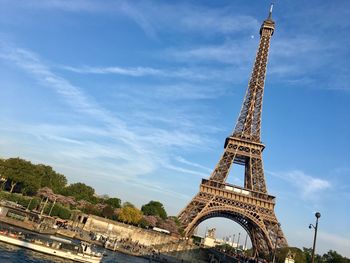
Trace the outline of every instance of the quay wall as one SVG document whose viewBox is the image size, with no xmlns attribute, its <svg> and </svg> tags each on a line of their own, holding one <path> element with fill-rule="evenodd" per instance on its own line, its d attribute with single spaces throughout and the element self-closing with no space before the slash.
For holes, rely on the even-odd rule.
<svg viewBox="0 0 350 263">
<path fill-rule="evenodd" d="M 146 246 L 150 246 L 154 249 L 155 254 L 147 255 L 156 259 L 160 259 L 161 262 L 176 263 L 208 263 L 208 251 L 193 244 L 189 240 L 179 239 L 178 237 L 174 237 L 170 235 L 125 224 L 107 219 L 92 215 L 88 215 L 83 226 L 79 226 L 86 232 L 93 232 L 110 238 L 111 239 L 129 239 L 130 241 L 137 242 L 142 245 Z"/>
<path fill-rule="evenodd" d="M 147 246 L 152 246 L 167 243 L 177 242 L 179 239 L 175 237 L 166 234 L 129 225 L 95 216 L 90 215 L 87 219 L 83 227 L 83 230 L 100 234 L 111 238 L 120 239 L 129 239 L 140 244 Z"/>
<path fill-rule="evenodd" d="M 166 262 L 173 263 L 187 262 L 204 263 L 208 262 L 208 254 L 206 250 L 198 247 L 187 240 L 183 240 L 166 234 L 129 225 L 95 216 L 89 215 L 83 227 L 84 231 L 97 233 L 113 239 L 114 238 L 118 240 L 123 239 L 128 239 L 134 242 L 137 242 L 145 246 L 152 246 L 156 254 L 148 256 L 154 256 L 159 259 L 165 260 Z"/>
</svg>

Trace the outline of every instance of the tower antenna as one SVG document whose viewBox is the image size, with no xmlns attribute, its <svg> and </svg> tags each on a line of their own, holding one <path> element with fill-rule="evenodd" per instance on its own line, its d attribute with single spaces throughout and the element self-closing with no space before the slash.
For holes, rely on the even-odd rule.
<svg viewBox="0 0 350 263">
<path fill-rule="evenodd" d="M 268 19 L 271 19 L 272 17 L 272 13 L 274 5 L 274 2 L 273 4 L 272 2 L 270 7 Z"/>
</svg>

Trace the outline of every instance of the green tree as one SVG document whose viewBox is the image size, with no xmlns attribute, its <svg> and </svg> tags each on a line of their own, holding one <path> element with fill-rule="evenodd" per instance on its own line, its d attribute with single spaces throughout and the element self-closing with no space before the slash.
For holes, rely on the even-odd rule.
<svg viewBox="0 0 350 263">
<path fill-rule="evenodd" d="M 56 216 L 62 219 L 70 219 L 71 215 L 71 210 L 57 203 L 54 204 L 52 203 L 49 205 L 47 205 L 44 212 L 48 215 L 51 209 L 51 216 Z"/>
<path fill-rule="evenodd" d="M 329 263 L 349 263 L 350 261 L 350 259 L 348 259 L 342 256 L 335 251 L 331 250 L 322 256 L 322 262 Z"/>
<path fill-rule="evenodd" d="M 114 214 L 114 209 L 109 205 L 108 205 L 103 208 L 101 213 L 103 217 L 107 218 L 112 219 Z"/>
<path fill-rule="evenodd" d="M 109 198 L 105 200 L 105 203 L 109 205 L 114 208 L 120 208 L 121 206 L 121 200 L 118 198 Z"/>
<path fill-rule="evenodd" d="M 40 181 L 37 177 L 35 171 L 35 165 L 28 161 L 18 158 L 10 158 L 6 160 L 1 160 L 0 167 L 0 173 L 4 179 L 6 177 L 6 183 L 9 187 L 10 193 L 15 191 L 30 195 L 34 194 L 40 187 Z"/>
<path fill-rule="evenodd" d="M 306 263 L 310 263 L 311 262 L 312 248 L 307 248 L 303 247 L 303 254 L 305 255 Z"/>
<path fill-rule="evenodd" d="M 41 164 L 37 164 L 39 165 L 36 165 L 36 172 L 40 178 L 40 186 L 41 188 L 45 187 L 49 187 L 50 188 L 56 193 L 60 193 L 67 183 L 67 180 L 65 176 L 54 171 L 52 167 L 50 166 L 45 165 Z"/>
<path fill-rule="evenodd" d="M 67 181 L 65 176 L 57 173 L 49 166 L 41 164 L 35 165 L 28 161 L 18 158 L 10 158 L 6 160 L 1 158 L 0 162 L 0 173 L 2 181 L 6 180 L 7 189 L 11 192 L 15 191 L 25 193 L 23 194 L 33 195 L 38 189 L 46 186 L 53 189 L 56 193 L 66 185 Z"/>
<path fill-rule="evenodd" d="M 78 201 L 83 199 L 84 200 L 91 202 L 95 201 L 96 197 L 94 197 L 95 191 L 93 188 L 83 183 L 75 183 L 66 187 L 62 190 L 62 194 L 66 196 L 73 196 Z"/>
<path fill-rule="evenodd" d="M 167 218 L 167 214 L 164 208 L 163 204 L 157 201 L 150 201 L 149 203 L 142 206 L 141 211 L 144 213 L 142 214 L 149 215 L 158 216 L 162 218 L 162 219 L 166 219 Z"/>
</svg>

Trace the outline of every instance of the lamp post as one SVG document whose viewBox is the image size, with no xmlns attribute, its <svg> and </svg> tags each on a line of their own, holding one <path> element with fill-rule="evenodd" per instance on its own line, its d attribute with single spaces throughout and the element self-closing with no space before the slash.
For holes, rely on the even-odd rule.
<svg viewBox="0 0 350 263">
<path fill-rule="evenodd" d="M 239 247 L 239 245 L 240 235 L 241 233 L 239 231 L 237 243 L 236 251 L 236 253 Z"/>
<path fill-rule="evenodd" d="M 56 203 L 57 198 L 55 198 L 53 203 L 49 212 L 49 216 L 51 216 L 51 213 Z"/>
<path fill-rule="evenodd" d="M 29 208 L 33 199 L 34 198 L 31 198 L 27 206 L 26 211 L 29 211 Z"/>
<path fill-rule="evenodd" d="M 317 232 L 318 226 L 318 220 L 321 216 L 322 215 L 318 212 L 315 213 L 316 221 L 316 225 L 310 224 L 309 226 L 310 230 L 312 228 L 314 228 L 314 234 L 313 247 L 312 252 L 311 263 L 314 263 L 314 258 L 316 243 Z"/>
<path fill-rule="evenodd" d="M 246 236 L 244 246 L 244 251 L 246 251 L 247 247 L 247 242 L 248 234 L 246 234 Z"/>
<path fill-rule="evenodd" d="M 243 253 L 246 257 L 247 253 L 247 243 L 248 233 L 246 233 L 246 236 L 243 250 Z"/>
</svg>

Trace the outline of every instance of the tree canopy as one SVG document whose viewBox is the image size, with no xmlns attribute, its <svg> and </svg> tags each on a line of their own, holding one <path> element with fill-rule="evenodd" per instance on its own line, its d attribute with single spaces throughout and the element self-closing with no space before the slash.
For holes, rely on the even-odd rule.
<svg viewBox="0 0 350 263">
<path fill-rule="evenodd" d="M 105 200 L 105 203 L 109 205 L 113 208 L 120 208 L 121 206 L 121 200 L 118 198 L 109 198 Z"/>
<path fill-rule="evenodd" d="M 39 188 L 48 187 L 54 190 L 56 193 L 63 189 L 67 183 L 66 177 L 54 171 L 53 168 L 47 165 L 39 164 L 35 165 L 28 161 L 18 158 L 10 158 L 8 159 L 0 159 L 0 173 L 3 180 L 6 180 L 5 185 L 5 189 L 7 188 L 11 192 L 20 192 L 24 194 L 31 195 L 35 194 Z"/>
<path fill-rule="evenodd" d="M 298 248 L 294 247 L 286 247 L 284 248 L 280 248 L 277 250 L 276 257 L 276 262 L 281 263 L 283 263 L 285 259 L 288 252 L 291 252 L 294 256 L 295 262 L 300 263 L 311 263 L 311 260 L 312 248 L 305 248 L 304 246 L 302 250 Z M 326 253 L 322 255 L 316 254 L 315 255 L 315 262 L 324 263 L 350 263 L 350 259 L 347 258 L 342 256 L 335 251 L 331 250 Z"/>
<path fill-rule="evenodd" d="M 48 187 L 52 189 L 55 193 L 60 193 L 67 183 L 67 180 L 65 176 L 54 171 L 52 167 L 50 166 L 45 165 L 41 164 L 37 164 L 39 165 L 36 165 L 36 171 L 37 175 L 41 178 L 40 187 Z"/>
<path fill-rule="evenodd" d="M 66 187 L 62 190 L 62 194 L 68 196 L 73 196 L 78 201 L 83 199 L 84 200 L 89 201 L 93 201 L 97 198 L 95 196 L 94 198 L 95 191 L 92 187 L 87 185 L 83 183 L 75 183 Z"/>
<path fill-rule="evenodd" d="M 25 194 L 32 194 L 36 192 L 40 187 L 41 178 L 37 178 L 35 173 L 36 167 L 31 162 L 17 158 L 11 158 L 6 160 L 0 160 L 0 173 L 7 181 L 5 185 L 9 187 L 10 192 L 16 191 L 21 192 Z"/>
<path fill-rule="evenodd" d="M 102 210 L 101 215 L 106 218 L 112 219 L 112 218 L 114 214 L 114 210 L 110 205 L 106 205 Z"/>
<path fill-rule="evenodd" d="M 148 215 L 159 216 L 160 218 L 165 219 L 167 218 L 167 214 L 164 208 L 163 204 L 158 201 L 150 201 L 149 203 L 142 206 L 141 211 L 142 211 L 144 215 Z"/>
<path fill-rule="evenodd" d="M 137 224 L 141 221 L 142 217 L 142 212 L 138 209 L 134 207 L 127 205 L 129 206 L 123 206 L 119 211 L 118 216 L 118 220 L 123 222 L 136 225 Z"/>
<path fill-rule="evenodd" d="M 56 172 L 51 166 L 42 164 L 34 164 L 29 161 L 18 158 L 10 158 L 8 159 L 0 159 L 0 187 L 6 191 L 1 193 L 9 200 L 12 198 L 25 206 L 29 206 L 29 201 L 31 207 L 37 207 L 41 197 L 45 199 L 50 203 L 45 208 L 46 214 L 51 210 L 51 215 L 58 216 L 66 219 L 70 217 L 72 209 L 79 209 L 85 213 L 97 215 L 135 225 L 141 225 L 145 227 L 152 227 L 157 226 L 176 233 L 177 223 L 171 218 L 167 218 L 167 214 L 162 203 L 158 201 L 152 201 L 142 206 L 141 211 L 129 202 L 124 202 L 122 206 L 119 198 L 106 195 L 97 196 L 93 187 L 80 182 L 67 185 L 67 180 L 65 176 Z M 36 197 L 22 197 L 22 194 Z"/>
</svg>

